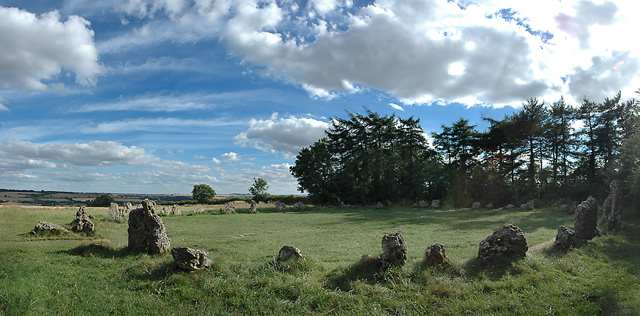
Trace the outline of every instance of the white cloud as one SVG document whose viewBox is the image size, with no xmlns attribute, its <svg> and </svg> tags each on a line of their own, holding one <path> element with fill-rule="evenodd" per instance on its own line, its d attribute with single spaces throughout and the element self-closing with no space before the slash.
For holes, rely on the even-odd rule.
<svg viewBox="0 0 640 316">
<path fill-rule="evenodd" d="M 241 161 L 242 159 L 237 153 L 233 152 L 228 152 L 230 153 L 225 153 L 221 155 L 221 159 L 228 162 L 234 162 Z"/>
<path fill-rule="evenodd" d="M 218 159 L 214 157 L 213 156 L 212 161 L 213 163 L 217 165 L 222 163 L 221 162 L 219 159 Z"/>
<path fill-rule="evenodd" d="M 161 41 L 194 42 L 203 39 L 218 39 L 253 72 L 298 85 L 313 97 L 332 99 L 344 94 L 374 89 L 385 92 L 406 104 L 459 101 L 468 104 L 517 105 L 531 97 L 554 100 L 562 96 L 579 100 L 592 83 L 588 78 L 598 78 L 596 83 L 606 87 L 595 95 L 612 95 L 618 90 L 623 90 L 623 97 L 631 97 L 640 84 L 640 75 L 633 73 L 638 62 L 640 47 L 630 36 L 630 30 L 640 29 L 640 20 L 633 15 L 639 9 L 633 1 L 568 1 L 546 0 L 534 1 L 484 0 L 466 4 L 466 9 L 461 9 L 455 2 L 432 0 L 414 0 L 402 1 L 380 0 L 358 7 L 351 1 L 329 0 L 311 0 L 304 8 L 292 2 L 265 2 L 254 0 L 228 1 L 199 0 L 194 2 L 159 0 L 130 0 L 117 4 L 122 11 L 142 21 L 131 33 L 99 43 L 102 51 L 116 52 Z M 627 54 L 624 62 L 627 68 L 614 69 L 609 77 L 599 61 L 618 63 L 612 53 Z"/>
<path fill-rule="evenodd" d="M 7 157 L 44 160 L 62 163 L 69 163 L 76 166 L 98 166 L 121 165 L 131 165 L 144 166 L 152 162 L 156 163 L 159 159 L 148 154 L 144 149 L 134 146 L 128 147 L 116 142 L 108 141 L 98 141 L 87 143 L 65 144 L 38 144 L 30 142 L 18 141 L 8 141 L 10 142 L 0 144 L 0 154 Z"/>
<path fill-rule="evenodd" d="M 42 82 L 53 80 L 65 69 L 76 74 L 76 82 L 85 85 L 95 85 L 98 76 L 104 72 L 103 68 L 98 62 L 98 52 L 93 41 L 93 31 L 89 28 L 90 23 L 81 17 L 73 15 L 68 17 L 66 21 L 62 23 L 60 14 L 56 11 L 45 13 L 39 16 L 29 12 L 15 8 L 0 7 L 0 66 L 0 86 L 11 88 L 41 90 L 46 89 L 48 85 Z"/>
<path fill-rule="evenodd" d="M 390 106 L 395 109 L 400 111 L 404 111 L 404 108 L 401 106 L 397 104 L 393 103 L 389 103 Z"/>
<path fill-rule="evenodd" d="M 273 114 L 270 119 L 264 120 L 251 119 L 248 130 L 239 134 L 234 137 L 235 142 L 242 145 L 249 145 L 255 148 L 267 151 L 276 151 L 288 155 L 295 155 L 304 147 L 309 146 L 325 135 L 324 132 L 328 129 L 329 124 L 325 122 L 310 118 L 299 118 L 292 116 L 288 118 L 278 118 L 277 112 Z"/>
</svg>

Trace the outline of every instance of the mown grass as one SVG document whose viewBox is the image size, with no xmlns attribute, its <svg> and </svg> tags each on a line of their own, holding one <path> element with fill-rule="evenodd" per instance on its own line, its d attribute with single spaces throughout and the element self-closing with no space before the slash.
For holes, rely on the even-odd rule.
<svg viewBox="0 0 640 316">
<path fill-rule="evenodd" d="M 504 224 L 512 223 L 522 228 L 530 246 L 554 238 L 559 224 L 572 226 L 572 217 L 543 210 L 529 212 L 490 210 L 429 210 L 397 207 L 388 209 L 317 209 L 303 212 L 277 213 L 265 208 L 258 214 L 235 214 L 217 215 L 213 212 L 189 216 L 168 216 L 163 219 L 173 246 L 185 246 L 207 250 L 214 263 L 212 269 L 190 273 L 178 270 L 169 254 L 154 256 L 129 253 L 126 248 L 126 223 L 97 221 L 97 235 L 110 241 L 98 242 L 83 240 L 24 241 L 23 233 L 30 231 L 40 219 L 62 224 L 72 220 L 76 210 L 0 209 L 0 315 L 32 315 L 43 314 L 94 315 L 117 314 L 134 315 L 267 315 L 271 314 L 354 315 L 640 315 L 640 242 L 638 222 L 627 222 L 623 233 L 596 238 L 565 254 L 548 247 L 530 252 L 524 260 L 504 263 L 495 267 L 481 268 L 473 264 L 479 242 Z M 381 236 L 402 230 L 410 252 L 407 266 L 381 271 L 361 257 L 366 254 L 379 256 Z M 425 267 L 422 258 L 425 248 L 436 242 L 444 244 L 453 264 L 449 267 Z M 301 249 L 307 260 L 296 262 L 275 262 L 278 251 L 283 245 L 293 245 Z M 106 210 L 95 210 L 96 216 L 106 216 Z"/>
</svg>

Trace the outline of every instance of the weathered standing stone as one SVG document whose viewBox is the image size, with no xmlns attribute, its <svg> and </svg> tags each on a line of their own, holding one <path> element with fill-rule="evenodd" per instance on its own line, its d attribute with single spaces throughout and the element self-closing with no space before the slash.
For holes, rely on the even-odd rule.
<svg viewBox="0 0 640 316">
<path fill-rule="evenodd" d="M 481 207 L 481 206 L 480 202 L 477 202 L 477 201 L 472 204 L 472 209 L 480 209 Z"/>
<path fill-rule="evenodd" d="M 507 210 L 511 210 L 515 208 L 513 204 L 509 204 L 505 206 L 504 209 Z"/>
<path fill-rule="evenodd" d="M 308 207 L 305 204 L 300 201 L 299 201 L 295 203 L 292 208 L 295 210 L 304 210 Z"/>
<path fill-rule="evenodd" d="M 440 200 L 433 200 L 431 204 L 431 207 L 434 208 L 439 208 L 440 206 Z"/>
<path fill-rule="evenodd" d="M 200 214 L 204 213 L 205 209 L 203 208 L 199 208 L 195 210 L 192 212 L 195 214 Z"/>
<path fill-rule="evenodd" d="M 424 200 L 420 200 L 418 203 L 420 208 L 426 208 L 430 206 L 429 202 L 428 202 Z"/>
<path fill-rule="evenodd" d="M 490 203 L 486 205 L 485 208 L 490 210 L 494 209 L 494 204 L 492 203 Z"/>
<path fill-rule="evenodd" d="M 187 270 L 192 271 L 205 269 L 211 267 L 212 261 L 207 258 L 207 252 L 200 250 L 190 248 L 186 247 L 172 247 L 171 252 L 172 256 L 178 267 Z"/>
<path fill-rule="evenodd" d="M 57 234 L 68 233 L 69 231 L 60 225 L 45 221 L 40 221 L 39 223 L 35 225 L 34 229 L 31 232 L 31 234 L 36 235 L 44 233 L 49 234 Z"/>
<path fill-rule="evenodd" d="M 385 207 L 384 206 L 383 203 L 379 202 L 377 202 L 376 207 L 377 209 L 381 209 Z"/>
<path fill-rule="evenodd" d="M 253 200 L 250 201 L 250 205 L 249 212 L 252 213 L 258 213 L 257 208 L 257 203 Z"/>
<path fill-rule="evenodd" d="M 84 231 L 82 232 L 90 233 L 94 231 L 94 224 L 88 217 L 84 206 L 83 207 L 82 205 L 76 213 L 76 218 L 74 221 L 72 225 L 72 229 L 77 232 Z"/>
<path fill-rule="evenodd" d="M 106 219 L 111 220 L 121 220 L 123 219 L 117 203 L 111 203 L 109 209 L 108 218 Z"/>
<path fill-rule="evenodd" d="M 236 211 L 236 207 L 232 200 L 231 202 L 228 202 L 225 206 L 225 211 L 228 213 L 235 213 Z"/>
<path fill-rule="evenodd" d="M 165 227 L 161 219 L 155 212 L 156 206 L 154 202 L 147 199 L 142 202 L 143 207 L 131 211 L 129 218 L 128 237 L 128 244 L 130 249 L 136 251 L 147 252 L 153 254 L 161 253 L 169 250 L 170 246 L 170 242 L 167 236 Z"/>
<path fill-rule="evenodd" d="M 574 221 L 575 237 L 582 239 L 591 239 L 599 235 L 599 231 L 597 229 L 597 202 L 594 197 L 589 196 L 589 198 L 581 203 L 577 206 L 574 215 Z"/>
<path fill-rule="evenodd" d="M 425 252 L 425 264 L 430 265 L 439 265 L 448 264 L 451 262 L 446 255 L 444 245 L 437 243 L 428 247 Z"/>
<path fill-rule="evenodd" d="M 400 232 L 383 236 L 381 244 L 383 253 L 380 258 L 380 262 L 383 270 L 392 265 L 395 266 L 402 266 L 406 263 L 407 257 L 407 247 L 404 241 L 403 234 Z"/>
<path fill-rule="evenodd" d="M 620 228 L 620 224 L 622 209 L 622 198 L 621 185 L 619 180 L 613 180 L 610 184 L 610 193 L 603 203 L 603 214 L 606 221 L 607 227 L 610 231 L 618 231 Z"/>
<path fill-rule="evenodd" d="M 516 259 L 525 258 L 528 247 L 525 236 L 520 228 L 511 224 L 507 224 L 502 228 L 496 231 L 479 243 L 478 261 L 482 264 L 486 264 L 491 262 L 498 258 Z"/>
<path fill-rule="evenodd" d="M 168 207 L 163 207 L 158 213 L 158 215 L 165 216 L 169 215 L 170 211 L 166 208 Z"/>
<path fill-rule="evenodd" d="M 560 248 L 558 249 L 566 250 L 573 246 L 576 246 L 576 242 L 574 238 L 575 234 L 574 230 L 568 228 L 563 225 L 559 225 L 558 232 L 556 238 L 554 242 L 555 247 Z"/>
<path fill-rule="evenodd" d="M 532 200 L 528 201 L 525 205 L 526 209 L 529 210 L 533 210 L 535 208 L 535 204 L 534 200 Z"/>
<path fill-rule="evenodd" d="M 386 200 L 385 202 L 386 206 L 390 207 L 391 205 L 392 207 L 392 202 L 390 200 Z"/>
<path fill-rule="evenodd" d="M 277 261 L 285 261 L 291 259 L 298 259 L 300 258 L 304 260 L 304 256 L 302 256 L 301 251 L 297 248 L 293 246 L 287 245 L 288 246 L 283 246 L 279 251 Z"/>
<path fill-rule="evenodd" d="M 286 205 L 286 204 L 281 202 L 277 202 L 276 205 L 276 211 L 280 212 L 284 212 L 285 211 L 287 206 Z"/>
<path fill-rule="evenodd" d="M 179 207 L 180 206 L 174 205 L 171 206 L 169 210 L 169 215 L 182 215 L 182 213 Z"/>
</svg>

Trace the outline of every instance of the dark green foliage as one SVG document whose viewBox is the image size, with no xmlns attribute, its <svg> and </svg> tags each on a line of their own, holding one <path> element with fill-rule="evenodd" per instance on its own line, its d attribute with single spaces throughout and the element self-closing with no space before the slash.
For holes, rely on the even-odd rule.
<svg viewBox="0 0 640 316">
<path fill-rule="evenodd" d="M 194 200 L 198 201 L 198 203 L 211 203 L 214 199 L 216 192 L 209 185 L 205 184 L 200 184 L 198 185 L 194 185 L 194 187 L 192 191 L 192 196 Z"/>
<path fill-rule="evenodd" d="M 87 203 L 87 206 L 92 207 L 109 207 L 113 202 L 114 204 L 115 200 L 112 196 L 108 195 L 101 195 L 97 197 L 94 200 Z"/>
<path fill-rule="evenodd" d="M 298 180 L 300 192 L 308 191 L 313 202 L 321 204 L 369 204 L 381 201 L 413 201 L 422 197 L 430 190 L 427 186 L 429 170 L 426 163 L 433 154 L 429 149 L 422 128 L 418 125 L 419 121 L 413 118 L 404 119 L 394 116 L 381 116 L 368 110 L 365 115 L 349 113 L 349 119 L 334 118 L 326 137 L 318 141 L 308 148 L 303 148 L 297 156 L 295 165 L 289 169 Z"/>
</svg>

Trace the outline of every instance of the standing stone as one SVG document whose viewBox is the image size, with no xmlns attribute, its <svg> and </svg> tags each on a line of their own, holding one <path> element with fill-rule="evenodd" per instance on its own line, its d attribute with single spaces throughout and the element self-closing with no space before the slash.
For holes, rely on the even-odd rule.
<svg viewBox="0 0 640 316">
<path fill-rule="evenodd" d="M 171 206 L 169 210 L 169 215 L 182 215 L 181 211 L 179 207 L 180 206 L 174 205 Z"/>
<path fill-rule="evenodd" d="M 555 247 L 563 250 L 567 250 L 571 247 L 576 247 L 575 234 L 574 230 L 568 228 L 563 225 L 559 225 L 558 232 L 556 238 L 554 242 Z"/>
<path fill-rule="evenodd" d="M 403 234 L 400 232 L 397 233 L 384 235 L 381 243 L 383 252 L 380 258 L 381 266 L 383 270 L 392 265 L 395 266 L 402 266 L 406 263 L 407 257 L 407 247 L 404 241 Z"/>
<path fill-rule="evenodd" d="M 620 224 L 622 209 L 622 198 L 621 185 L 619 180 L 613 180 L 610 184 L 610 193 L 603 203 L 603 214 L 606 221 L 608 230 L 613 231 L 618 231 L 620 228 Z"/>
<path fill-rule="evenodd" d="M 236 211 L 236 207 L 232 200 L 231 202 L 228 202 L 225 206 L 225 211 L 228 213 L 235 213 Z"/>
<path fill-rule="evenodd" d="M 425 264 L 430 266 L 437 265 L 445 265 L 450 263 L 450 261 L 446 255 L 444 245 L 437 243 L 428 247 L 425 252 Z"/>
<path fill-rule="evenodd" d="M 284 212 L 285 211 L 287 206 L 285 206 L 287 205 L 281 202 L 277 202 L 276 205 L 276 211 L 280 212 Z"/>
<path fill-rule="evenodd" d="M 599 232 L 597 228 L 597 210 L 598 212 L 597 202 L 594 197 L 589 196 L 589 198 L 581 203 L 577 206 L 574 215 L 574 221 L 575 237 L 582 239 L 591 239 L 597 236 L 599 236 Z"/>
<path fill-rule="evenodd" d="M 39 222 L 30 233 L 34 235 L 43 234 L 49 234 L 56 235 L 60 234 L 69 233 L 69 231 L 60 225 L 45 221 L 39 221 Z"/>
<path fill-rule="evenodd" d="M 472 204 L 472 209 L 480 209 L 481 207 L 481 206 L 480 202 L 477 202 L 477 201 Z"/>
<path fill-rule="evenodd" d="M 390 200 L 386 200 L 385 202 L 388 207 L 392 206 L 392 202 Z"/>
<path fill-rule="evenodd" d="M 384 206 L 383 203 L 379 202 L 377 202 L 376 207 L 377 209 L 381 209 L 385 207 Z"/>
<path fill-rule="evenodd" d="M 431 207 L 434 208 L 439 208 L 440 206 L 440 200 L 433 200 L 431 204 Z"/>
<path fill-rule="evenodd" d="M 253 200 L 250 201 L 250 205 L 249 212 L 252 213 L 258 213 L 257 208 L 257 203 Z"/>
<path fill-rule="evenodd" d="M 491 262 L 498 258 L 517 259 L 525 258 L 528 247 L 525 236 L 520 228 L 511 224 L 507 224 L 502 228 L 496 231 L 479 243 L 478 261 L 482 264 L 486 264 Z"/>
<path fill-rule="evenodd" d="M 94 224 L 88 217 L 84 206 L 81 206 L 77 212 L 76 214 L 76 218 L 74 221 L 72 225 L 72 229 L 77 232 L 83 231 L 82 232 L 90 233 L 94 231 Z"/>
<path fill-rule="evenodd" d="M 111 220 L 121 220 L 123 219 L 117 203 L 111 203 L 109 209 L 108 218 L 106 219 Z"/>
<path fill-rule="evenodd" d="M 124 205 L 124 210 L 123 214 L 125 214 L 122 216 L 127 216 L 133 208 L 132 204 L 129 202 L 125 202 Z"/>
<path fill-rule="evenodd" d="M 200 214 L 204 213 L 205 209 L 203 208 L 199 208 L 195 210 L 192 212 L 195 214 Z"/>
<path fill-rule="evenodd" d="M 429 202 L 422 200 L 421 199 L 418 203 L 420 208 L 426 208 L 430 206 Z"/>
<path fill-rule="evenodd" d="M 494 204 L 491 202 L 485 206 L 485 208 L 490 210 L 494 209 Z"/>
<path fill-rule="evenodd" d="M 165 216 L 169 215 L 169 210 L 168 212 L 167 207 L 163 207 L 158 213 L 158 215 Z"/>
<path fill-rule="evenodd" d="M 504 209 L 506 210 L 510 210 L 514 209 L 515 206 L 513 204 L 509 204 L 505 206 Z"/>
<path fill-rule="evenodd" d="M 156 205 L 153 201 L 146 199 L 142 203 L 142 207 L 131 211 L 129 218 L 128 237 L 128 245 L 131 250 L 156 254 L 168 251 L 170 247 L 170 242 L 166 233 L 166 230 L 161 218 L 155 213 Z"/>
<path fill-rule="evenodd" d="M 299 201 L 295 203 L 292 208 L 294 209 L 292 210 L 304 210 L 308 207 L 305 204 L 300 201 Z"/>
<path fill-rule="evenodd" d="M 532 200 L 528 201 L 525 205 L 525 208 L 528 210 L 533 210 L 535 208 L 535 204 L 534 200 Z"/>
<path fill-rule="evenodd" d="M 172 256 L 178 267 L 187 270 L 192 271 L 205 269 L 211 267 L 212 261 L 207 258 L 207 252 L 200 250 L 190 248 L 186 247 L 172 247 L 171 252 Z"/>
<path fill-rule="evenodd" d="M 297 248 L 296 247 L 287 245 L 288 246 L 283 246 L 279 251 L 277 261 L 285 261 L 291 259 L 297 259 L 302 258 L 304 261 L 304 256 L 302 256 L 301 251 Z"/>
</svg>

